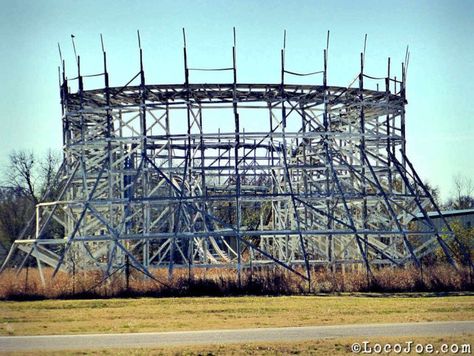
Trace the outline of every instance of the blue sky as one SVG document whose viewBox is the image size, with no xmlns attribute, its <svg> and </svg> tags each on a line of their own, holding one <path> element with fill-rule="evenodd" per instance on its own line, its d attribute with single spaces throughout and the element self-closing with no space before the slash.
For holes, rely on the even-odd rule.
<svg viewBox="0 0 474 356">
<path fill-rule="evenodd" d="M 329 82 L 333 85 L 348 85 L 359 71 L 359 54 L 363 47 L 364 33 L 368 34 L 366 58 L 366 72 L 376 76 L 385 76 L 387 56 L 392 58 L 392 70 L 399 75 L 405 49 L 409 45 L 411 54 L 408 78 L 407 135 L 409 156 L 423 179 L 439 187 L 443 198 L 447 198 L 452 190 L 452 178 L 457 172 L 474 179 L 474 108 L 471 96 L 474 67 L 474 20 L 474 1 L 400 1 L 396 3 L 384 1 L 145 1 L 0 1 L 0 108 L 0 162 L 4 164 L 12 149 L 26 149 L 43 152 L 50 148 L 61 150 L 61 128 L 57 68 L 59 61 L 57 42 L 61 44 L 63 56 L 67 61 L 69 77 L 74 76 L 74 56 L 69 34 L 75 34 L 77 51 L 81 56 L 83 73 L 99 73 L 102 65 L 99 33 L 104 36 L 112 85 L 123 85 L 138 72 L 138 56 L 136 30 L 140 29 L 147 83 L 183 83 L 183 73 L 181 28 L 186 27 L 190 66 L 231 66 L 232 26 L 237 28 L 238 79 L 242 82 L 278 82 L 283 29 L 287 29 L 287 69 L 303 72 L 322 69 L 322 56 L 327 30 L 331 31 L 329 62 Z M 204 74 L 193 73 L 191 81 L 229 81 L 228 73 Z M 85 89 L 101 86 L 101 82 L 88 80 Z"/>
</svg>

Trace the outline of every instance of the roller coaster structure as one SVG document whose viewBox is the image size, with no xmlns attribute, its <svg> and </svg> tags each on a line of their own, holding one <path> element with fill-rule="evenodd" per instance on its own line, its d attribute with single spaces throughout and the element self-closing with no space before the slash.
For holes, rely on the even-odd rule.
<svg viewBox="0 0 474 356">
<path fill-rule="evenodd" d="M 449 241 L 459 242 L 446 221 L 444 231 L 436 228 L 427 213 L 427 207 L 438 209 L 435 202 L 406 156 L 405 121 L 406 87 L 406 64 L 402 64 L 401 80 L 390 76 L 390 58 L 386 77 L 372 77 L 364 73 L 364 56 L 361 52 L 360 72 L 348 87 L 329 86 L 327 82 L 327 47 L 324 51 L 324 69 L 313 73 L 297 73 L 285 69 L 285 48 L 281 52 L 281 82 L 277 84 L 245 84 L 237 81 L 235 33 L 231 67 L 214 69 L 232 72 L 233 80 L 229 83 L 206 84 L 189 82 L 190 71 L 205 69 L 188 67 L 186 41 L 184 46 L 185 84 L 156 85 L 146 84 L 140 45 L 140 69 L 130 82 L 121 87 L 109 87 L 106 54 L 103 50 L 103 89 L 86 90 L 78 56 L 76 78 L 67 80 L 63 63 L 61 91 L 64 161 L 57 174 L 55 186 L 37 206 L 35 216 L 13 245 L 3 269 L 17 250 L 26 253 L 20 269 L 28 258 L 36 259 L 40 272 L 42 265 L 51 265 L 55 270 L 100 269 L 109 275 L 129 263 L 150 277 L 152 268 L 168 268 L 171 275 L 174 268 L 229 267 L 238 271 L 255 266 L 279 266 L 310 280 L 312 266 L 364 265 L 369 272 L 373 265 L 420 265 L 423 257 L 441 249 L 448 260 L 455 264 Z M 322 85 L 295 85 L 286 83 L 286 77 L 296 75 L 322 76 Z M 65 234 L 51 235 L 48 228 L 52 223 L 59 224 Z M 381 83 L 382 90 L 365 89 L 366 81 Z M 78 91 L 72 93 L 68 86 L 71 81 L 77 81 Z M 409 222 L 420 213 L 425 217 L 415 225 Z"/>
</svg>

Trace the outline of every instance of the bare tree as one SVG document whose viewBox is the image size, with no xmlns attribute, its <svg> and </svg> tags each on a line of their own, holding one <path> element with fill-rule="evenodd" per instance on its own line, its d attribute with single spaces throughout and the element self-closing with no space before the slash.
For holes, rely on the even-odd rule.
<svg viewBox="0 0 474 356">
<path fill-rule="evenodd" d="M 49 150 L 42 158 L 32 152 L 20 151 L 15 151 L 10 154 L 8 168 L 4 175 L 4 181 L 0 190 L 0 240 L 9 243 L 15 240 L 23 229 L 34 212 L 35 207 L 41 200 L 47 191 L 54 188 L 54 178 L 58 169 L 60 161 L 59 155 Z"/>
<path fill-rule="evenodd" d="M 18 188 L 24 192 L 33 202 L 36 206 L 39 200 L 35 188 L 35 158 L 33 152 L 17 151 L 13 151 L 9 157 L 10 163 L 7 175 L 8 181 L 5 183 L 12 188 Z"/>
<path fill-rule="evenodd" d="M 51 188 L 54 178 L 59 166 L 60 160 L 59 155 L 49 150 L 44 157 L 39 158 L 31 152 L 21 151 L 13 151 L 9 157 L 10 162 L 7 174 L 7 180 L 5 186 L 21 190 L 36 205 L 49 188 Z"/>
<path fill-rule="evenodd" d="M 474 183 L 472 179 L 468 177 L 465 177 L 459 174 L 456 174 L 453 179 L 453 184 L 454 188 L 453 197 L 448 201 L 447 206 L 448 208 L 457 209 L 465 209 L 474 208 Z"/>
<path fill-rule="evenodd" d="M 44 157 L 39 163 L 39 167 L 40 169 L 39 174 L 41 178 L 41 196 L 43 197 L 47 192 L 50 189 L 54 190 L 56 187 L 53 185 L 55 184 L 54 179 L 58 170 L 60 165 L 61 159 L 59 154 L 55 153 L 51 150 L 49 150 Z"/>
</svg>

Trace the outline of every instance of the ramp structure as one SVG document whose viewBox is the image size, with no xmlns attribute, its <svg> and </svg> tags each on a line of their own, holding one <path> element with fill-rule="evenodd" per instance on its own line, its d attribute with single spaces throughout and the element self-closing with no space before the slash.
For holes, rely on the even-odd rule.
<svg viewBox="0 0 474 356">
<path fill-rule="evenodd" d="M 313 266 L 364 265 L 369 271 L 372 265 L 420 265 L 423 257 L 439 249 L 454 263 L 448 242 L 455 237 L 446 221 L 444 231 L 437 229 L 426 212 L 427 207 L 437 209 L 436 204 L 406 156 L 405 121 L 406 89 L 406 65 L 402 64 L 401 80 L 391 76 L 389 59 L 386 77 L 371 77 L 364 72 L 364 56 L 361 52 L 360 72 L 348 87 L 330 86 L 327 81 L 327 47 L 324 51 L 324 68 L 317 73 L 298 73 L 285 69 L 285 48 L 281 52 L 281 81 L 276 84 L 240 83 L 237 78 L 235 32 L 232 67 L 211 69 L 228 71 L 232 76 L 231 82 L 210 84 L 190 82 L 190 72 L 204 69 L 188 67 L 186 43 L 184 47 L 184 84 L 146 84 L 140 47 L 140 71 L 123 87 L 110 87 L 104 50 L 104 87 L 86 91 L 79 58 L 77 78 L 67 79 L 63 66 L 61 90 L 64 162 L 57 176 L 56 187 L 37 207 L 35 217 L 13 246 L 10 255 L 17 249 L 36 260 L 39 266 L 46 264 L 57 269 L 102 269 L 107 275 L 129 263 L 149 276 L 151 267 L 177 268 L 230 267 L 239 271 L 252 266 L 279 265 L 309 280 Z M 287 84 L 287 78 L 295 75 L 313 75 L 322 84 L 312 85 Z M 61 225 L 65 233 L 55 236 L 47 235 L 48 227 L 53 221 Z M 420 213 L 426 218 L 411 226 L 410 221 Z M 70 81 L 77 81 L 77 93 L 69 89 Z"/>
</svg>

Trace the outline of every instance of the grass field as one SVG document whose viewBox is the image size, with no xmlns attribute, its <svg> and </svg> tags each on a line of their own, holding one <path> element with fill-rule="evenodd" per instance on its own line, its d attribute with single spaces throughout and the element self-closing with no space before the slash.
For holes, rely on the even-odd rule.
<svg viewBox="0 0 474 356">
<path fill-rule="evenodd" d="M 450 320 L 474 320 L 474 295 L 463 296 L 430 297 L 380 296 L 313 296 L 265 297 L 193 298 L 158 298 L 71 300 L 50 300 L 25 302 L 7 301 L 0 301 L 0 335 L 24 335 L 137 332 L 243 328 L 252 327 L 271 327 L 391 322 L 441 321 Z"/>
</svg>

